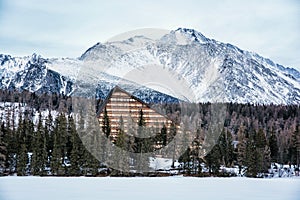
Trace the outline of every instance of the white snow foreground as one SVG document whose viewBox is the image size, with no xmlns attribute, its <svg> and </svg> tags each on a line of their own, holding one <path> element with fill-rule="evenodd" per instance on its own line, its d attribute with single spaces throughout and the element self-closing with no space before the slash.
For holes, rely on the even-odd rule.
<svg viewBox="0 0 300 200">
<path fill-rule="evenodd" d="M 202 199 L 219 200 L 223 199 L 238 200 L 264 200 L 268 199 L 277 200 L 296 200 L 300 198 L 300 178 L 264 179 L 236 178 L 199 178 L 176 176 L 171 177 L 137 177 L 133 178 L 109 177 L 98 178 L 86 177 L 0 177 L 0 200 L 18 200 L 22 199 L 39 200 L 94 200 L 98 199 L 108 200 L 112 199 L 133 200 L 138 199 L 146 200 L 161 199 L 166 200 L 170 199 L 174 200 L 191 199 Z"/>
</svg>

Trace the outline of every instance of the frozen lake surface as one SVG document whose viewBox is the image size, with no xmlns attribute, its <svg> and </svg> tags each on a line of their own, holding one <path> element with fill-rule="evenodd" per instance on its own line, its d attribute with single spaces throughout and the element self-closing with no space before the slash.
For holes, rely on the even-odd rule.
<svg viewBox="0 0 300 200">
<path fill-rule="evenodd" d="M 143 177 L 126 178 L 102 177 L 95 178 L 91 177 L 0 177 L 0 200 L 100 200 L 116 200 L 154 200 L 161 199 L 166 200 L 209 199 L 214 200 L 233 199 L 254 200 L 300 200 L 300 178 L 294 178 L 255 179 L 245 178 L 199 178 L 175 176 L 176 177 L 163 177 L 159 178 Z"/>
</svg>

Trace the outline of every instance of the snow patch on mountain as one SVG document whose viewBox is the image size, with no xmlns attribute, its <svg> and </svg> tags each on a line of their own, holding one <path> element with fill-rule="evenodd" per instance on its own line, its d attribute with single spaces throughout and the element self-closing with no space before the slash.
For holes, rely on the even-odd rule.
<svg viewBox="0 0 300 200">
<path fill-rule="evenodd" d="M 141 35 L 133 35 L 122 41 L 110 41 L 106 43 L 97 43 L 82 54 L 78 59 L 64 58 L 45 59 L 36 55 L 20 58 L 16 58 L 6 55 L 0 55 L 0 74 L 1 78 L 0 89 L 15 89 L 44 92 L 57 92 L 67 94 L 73 94 L 78 88 L 83 95 L 85 88 L 90 87 L 97 91 L 97 96 L 103 96 L 115 85 L 122 84 L 130 91 L 139 91 L 141 97 L 156 95 L 161 95 L 153 98 L 163 100 L 172 96 L 181 99 L 199 102 L 215 101 L 220 102 L 254 103 L 265 104 L 300 104 L 300 72 L 292 68 L 287 68 L 255 53 L 239 49 L 238 47 L 207 38 L 202 34 L 192 29 L 180 28 L 168 33 L 157 39 L 152 38 Z M 175 84 L 165 84 L 162 80 L 166 78 L 161 74 L 163 70 L 168 71 L 175 81 L 186 86 L 184 89 Z M 144 76 L 162 78 L 152 81 L 165 86 L 158 87 L 148 81 L 141 80 Z M 173 91 L 182 90 L 176 94 L 167 92 L 166 88 Z M 183 91 L 188 91 L 192 93 L 193 98 Z M 154 66 L 161 70 L 148 70 Z M 133 77 L 133 73 L 139 74 L 140 77 Z M 168 93 L 167 97 L 162 93 Z"/>
<path fill-rule="evenodd" d="M 197 102 L 214 101 L 246 103 L 283 104 L 298 104 L 300 100 L 299 72 L 293 69 L 287 68 L 277 64 L 254 53 L 242 50 L 233 45 L 220 42 L 207 38 L 199 32 L 191 29 L 180 28 L 165 35 L 159 39 L 145 42 L 145 46 L 127 51 L 122 50 L 123 41 L 114 43 L 114 47 L 118 46 L 118 51 L 110 52 L 111 55 L 115 54 L 108 65 L 107 73 L 115 76 L 122 77 L 135 70 L 142 70 L 151 65 L 158 65 L 168 69 L 178 74 L 178 79 L 184 79 L 189 87 L 193 91 Z M 99 56 L 103 53 L 104 45 L 107 49 L 111 44 L 103 44 L 102 50 L 95 49 L 91 48 L 88 53 Z M 83 55 L 87 56 L 87 52 Z M 96 59 L 94 57 L 88 59 Z M 153 71 L 154 75 L 157 72 Z M 93 61 L 97 62 L 97 59 Z"/>
<path fill-rule="evenodd" d="M 55 71 L 50 69 L 47 67 L 48 59 L 45 59 L 38 55 L 34 54 L 31 56 L 21 57 L 17 58 L 6 55 L 0 55 L 0 64 L 1 62 L 0 70 L 0 74 L 1 80 L 0 85 L 0 89 L 19 90 L 27 90 L 31 92 L 46 93 L 58 93 L 71 94 L 72 90 L 72 83 L 70 79 L 66 76 L 64 76 Z"/>
</svg>

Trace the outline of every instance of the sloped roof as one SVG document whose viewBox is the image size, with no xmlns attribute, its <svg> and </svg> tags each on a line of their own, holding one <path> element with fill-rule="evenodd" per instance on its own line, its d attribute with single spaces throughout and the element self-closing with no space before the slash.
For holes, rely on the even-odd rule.
<svg viewBox="0 0 300 200">
<path fill-rule="evenodd" d="M 150 105 L 140 99 L 136 97 L 130 93 L 126 91 L 118 86 L 115 86 L 109 93 L 101 105 L 97 114 L 97 117 L 100 117 L 100 115 L 103 111 L 103 110 L 111 97 L 114 92 L 122 92 L 126 94 L 132 98 L 133 99 L 139 102 L 144 105 L 148 108 L 153 110 L 157 113 L 161 115 L 167 119 L 172 121 L 174 121 L 169 118 L 169 117 L 164 114 L 163 114 L 152 108 L 151 107 Z"/>
</svg>

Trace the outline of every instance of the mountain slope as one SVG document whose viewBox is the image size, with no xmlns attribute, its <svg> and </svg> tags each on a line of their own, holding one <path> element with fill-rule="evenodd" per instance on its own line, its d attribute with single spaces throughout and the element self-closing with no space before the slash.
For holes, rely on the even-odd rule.
<svg viewBox="0 0 300 200">
<path fill-rule="evenodd" d="M 72 90 L 72 82 L 66 77 L 61 75 L 57 72 L 50 69 L 46 67 L 47 60 L 35 54 L 22 58 L 14 58 L 8 55 L 0 55 L 0 64 L 1 62 L 0 70 L 0 74 L 1 80 L 0 85 L 0 89 L 8 89 L 15 90 L 13 89 L 22 90 L 27 90 L 31 92 L 48 93 L 59 93 L 70 94 Z"/>
<path fill-rule="evenodd" d="M 21 57 L 12 57 L 8 55 L 4 55 L 0 54 L 0 74 L 1 80 L 0 85 L 0 89 L 17 90 L 27 90 L 31 92 L 44 93 L 58 93 L 70 95 L 77 95 L 87 97 L 105 98 L 111 89 L 117 85 L 121 86 L 125 89 L 138 97 L 142 100 L 148 103 L 159 102 L 178 102 L 178 99 L 146 87 L 108 74 L 97 69 L 93 69 L 92 65 L 85 66 L 85 73 L 78 74 L 81 67 L 84 67 L 83 63 L 76 59 L 45 59 L 35 54 L 31 56 Z"/>
<path fill-rule="evenodd" d="M 16 58 L 5 55 L 0 55 L 0 74 L 1 78 L 0 89 L 15 89 L 43 92 L 58 92 L 66 94 L 72 94 L 77 90 L 77 94 L 89 95 L 97 90 L 97 97 L 104 97 L 114 85 L 119 85 L 129 91 L 134 93 L 139 97 L 148 102 L 155 101 L 175 101 L 174 97 L 185 100 L 201 102 L 213 101 L 222 102 L 252 103 L 267 104 L 300 104 L 300 73 L 292 68 L 286 68 L 254 53 L 242 50 L 235 46 L 207 38 L 199 32 L 191 29 L 180 28 L 167 34 L 156 40 L 137 35 L 123 41 L 113 41 L 101 44 L 97 43 L 86 51 L 77 59 L 44 59 L 34 54 L 32 57 Z M 173 82 L 166 83 L 164 73 L 173 74 Z M 192 91 L 193 98 L 186 94 L 186 90 Z M 176 93 L 183 84 L 187 85 L 180 92 Z M 152 80 L 156 85 L 148 85 Z M 171 89 L 167 92 L 165 88 Z"/>
<path fill-rule="evenodd" d="M 144 66 L 155 65 L 160 65 L 172 70 L 181 75 L 181 78 L 185 79 L 188 85 L 194 93 L 197 101 L 219 101 L 245 103 L 252 103 L 299 104 L 300 100 L 300 74 L 297 70 L 290 68 L 286 68 L 260 56 L 254 53 L 242 50 L 237 47 L 230 44 L 226 44 L 207 38 L 195 30 L 180 28 L 167 34 L 157 41 L 151 41 L 147 38 L 145 38 L 144 46 L 136 45 L 141 43 L 141 37 L 134 37 L 127 40 L 119 42 L 102 44 L 98 43 L 83 54 L 80 59 L 96 62 L 106 65 L 102 60 L 108 52 L 104 50 L 109 48 L 109 54 L 113 59 L 110 60 L 108 73 L 116 76 L 123 77 L 127 74 L 136 69 L 140 69 Z M 126 50 L 122 50 L 122 46 L 127 46 Z M 130 43 L 131 49 L 127 50 Z"/>
</svg>

